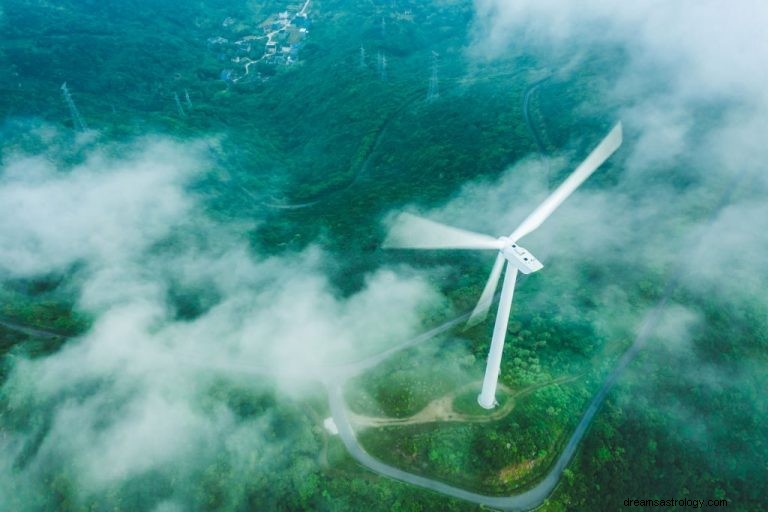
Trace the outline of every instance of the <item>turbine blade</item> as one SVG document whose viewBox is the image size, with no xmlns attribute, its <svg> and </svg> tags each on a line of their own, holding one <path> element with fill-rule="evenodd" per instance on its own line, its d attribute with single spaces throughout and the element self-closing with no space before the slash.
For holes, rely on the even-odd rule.
<svg viewBox="0 0 768 512">
<path fill-rule="evenodd" d="M 504 266 L 505 258 L 500 252 L 497 256 L 490 274 L 479 300 L 467 321 L 466 328 L 471 327 L 485 320 L 497 288 L 499 279 Z"/>
<path fill-rule="evenodd" d="M 503 245 L 501 241 L 488 235 L 480 234 L 449 226 L 408 213 L 402 213 L 396 219 L 383 245 L 384 248 L 435 249 L 500 249 Z"/>
<path fill-rule="evenodd" d="M 590 154 L 563 183 L 532 212 L 515 230 L 510 236 L 511 240 L 516 241 L 535 230 L 600 166 L 619 148 L 623 140 L 621 123 L 619 122 Z"/>
</svg>

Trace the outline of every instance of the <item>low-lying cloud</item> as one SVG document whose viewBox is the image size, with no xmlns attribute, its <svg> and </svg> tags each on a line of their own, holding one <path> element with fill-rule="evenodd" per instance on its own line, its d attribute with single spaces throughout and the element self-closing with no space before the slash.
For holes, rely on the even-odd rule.
<svg viewBox="0 0 768 512">
<path fill-rule="evenodd" d="M 13 411 L 0 438 L 0 494 L 20 510 L 35 510 L 33 495 L 47 493 L 39 488 L 53 472 L 62 471 L 81 503 L 113 486 L 158 473 L 182 477 L 203 469 L 223 453 L 229 465 L 245 465 L 250 475 L 266 475 L 281 464 L 294 464 L 289 432 L 275 433 L 269 410 L 244 420 L 223 401 L 206 402 L 205 395 L 218 377 L 272 383 L 278 396 L 290 401 L 316 389 L 318 380 L 333 374 L 333 367 L 389 348 L 413 334 L 421 325 L 422 314 L 442 300 L 423 278 L 398 270 L 382 268 L 368 275 L 362 290 L 343 298 L 323 272 L 329 258 L 318 246 L 283 256 L 259 256 L 250 248 L 241 226 L 219 224 L 203 214 L 202 199 L 190 191 L 209 165 L 203 145 L 148 138 L 130 146 L 111 146 L 88 153 L 79 164 L 65 166 L 54 156 L 6 155 L 0 176 L 0 278 L 35 279 L 62 275 L 74 293 L 78 310 L 91 319 L 91 327 L 51 356 L 29 360 L 19 355 L 1 393 L 6 410 Z M 170 500 L 159 507 L 191 506 L 189 494 L 180 503 Z M 180 298 L 193 303 L 188 312 L 179 311 Z"/>
<path fill-rule="evenodd" d="M 557 240 L 574 241 L 581 250 L 573 253 L 613 257 L 604 248 L 618 249 L 616 240 L 624 244 L 618 258 L 635 258 L 643 266 L 667 253 L 691 262 L 686 273 L 689 285 L 721 282 L 719 271 L 732 267 L 742 278 L 751 273 L 753 282 L 765 282 L 765 273 L 756 255 L 765 254 L 768 242 L 752 220 L 764 217 L 763 205 L 768 186 L 765 169 L 768 149 L 763 140 L 768 124 L 768 71 L 761 64 L 768 55 L 768 41 L 762 36 L 764 20 L 768 18 L 768 5 L 752 0 L 725 9 L 719 1 L 639 2 L 625 5 L 605 0 L 592 0 L 575 4 L 560 0 L 526 1 L 476 0 L 475 41 L 469 53 L 477 58 L 491 59 L 518 53 L 534 54 L 558 74 L 558 68 L 618 49 L 616 62 L 599 81 L 606 106 L 624 122 L 628 137 L 615 159 L 622 167 L 618 182 L 604 189 L 581 189 L 530 240 L 542 250 L 568 253 L 572 247 L 558 249 Z M 483 212 L 488 226 L 499 230 L 499 218 L 509 232 L 523 215 L 546 195 L 542 170 L 530 170 L 532 164 L 515 166 L 494 183 L 469 186 L 439 214 L 450 220 L 478 219 L 464 214 L 471 209 Z M 489 198 L 492 208 L 476 209 L 481 198 Z M 576 65 L 557 78 L 566 81 Z M 588 98 L 591 105 L 599 105 L 601 98 Z"/>
<path fill-rule="evenodd" d="M 622 166 L 618 181 L 606 187 L 581 189 L 538 232 L 521 242 L 546 264 L 552 260 L 572 273 L 576 286 L 579 267 L 598 261 L 621 266 L 624 273 L 660 285 L 669 278 L 679 277 L 686 306 L 671 305 L 666 320 L 653 343 L 681 364 L 680 381 L 708 390 L 699 396 L 719 397 L 726 383 L 732 389 L 751 389 L 764 371 L 765 327 L 768 240 L 759 223 L 768 216 L 766 208 L 768 147 L 764 141 L 768 128 L 768 69 L 762 64 L 768 56 L 768 41 L 763 35 L 768 3 L 750 0 L 728 7 L 717 1 L 647 1 L 628 3 L 598 0 L 574 3 L 563 0 L 476 0 L 475 38 L 469 52 L 472 57 L 491 60 L 518 54 L 534 54 L 542 66 L 552 67 L 557 81 L 578 80 L 573 73 L 595 57 L 615 55 L 612 65 L 603 65 L 603 74 L 593 82 L 602 96 L 586 98 L 592 111 L 601 106 L 624 122 L 627 139 L 614 159 Z M 493 183 L 471 185 L 442 209 L 427 213 L 457 225 L 500 234 L 510 231 L 529 209 L 546 196 L 543 173 L 531 172 L 531 164 L 515 166 Z M 740 354 L 715 362 L 702 330 L 693 327 L 705 321 L 695 304 L 706 304 L 709 309 L 723 309 L 719 319 L 730 314 L 735 335 L 721 339 L 720 353 Z M 658 403 L 689 402 L 690 412 L 683 420 L 690 422 L 696 414 L 692 397 L 683 394 L 653 399 Z M 728 428 L 711 415 L 698 418 L 724 439 Z M 607 304 L 601 316 L 612 317 L 616 304 Z M 766 404 L 752 397 L 753 415 Z M 591 284 L 599 296 L 607 285 Z M 742 336 L 750 328 L 749 349 Z M 648 382 L 648 394 L 661 392 Z M 712 442 L 712 433 L 696 441 Z M 624 282 L 627 290 L 642 283 Z M 481 211 L 483 221 L 471 226 Z M 514 204 L 521 201 L 527 203 L 524 209 Z M 506 196 L 512 207 L 499 199 Z"/>
</svg>

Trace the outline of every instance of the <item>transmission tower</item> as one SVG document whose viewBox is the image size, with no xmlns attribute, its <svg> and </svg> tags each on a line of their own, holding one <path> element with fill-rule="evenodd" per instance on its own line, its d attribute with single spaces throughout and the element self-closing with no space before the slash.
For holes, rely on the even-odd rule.
<svg viewBox="0 0 768 512">
<path fill-rule="evenodd" d="M 438 67 L 438 59 L 439 55 L 433 51 L 432 54 L 432 68 L 427 97 L 427 101 L 431 102 L 439 98 L 439 90 Z"/>
<path fill-rule="evenodd" d="M 379 71 L 380 78 L 383 82 L 387 80 L 387 61 L 386 54 L 380 51 L 378 55 Z"/>
<path fill-rule="evenodd" d="M 186 117 L 186 113 L 184 110 L 178 95 L 175 91 L 174 93 L 174 99 L 177 109 L 178 113 L 180 117 Z"/>
<path fill-rule="evenodd" d="M 69 108 L 73 123 L 75 129 L 82 132 L 87 130 L 87 126 L 84 121 L 78 110 L 65 82 L 62 84 L 61 89 L 65 102 Z"/>
<path fill-rule="evenodd" d="M 360 63 L 359 65 L 361 69 L 363 69 L 367 67 L 366 62 L 366 54 L 364 46 L 361 43 L 360 50 Z"/>
<path fill-rule="evenodd" d="M 185 97 L 185 101 L 188 108 L 191 109 L 193 106 L 188 90 L 185 88 L 184 91 Z"/>
</svg>

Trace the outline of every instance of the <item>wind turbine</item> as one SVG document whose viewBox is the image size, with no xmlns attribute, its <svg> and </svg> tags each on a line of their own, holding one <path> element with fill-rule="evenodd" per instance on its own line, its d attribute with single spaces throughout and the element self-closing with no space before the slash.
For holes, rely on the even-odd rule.
<svg viewBox="0 0 768 512">
<path fill-rule="evenodd" d="M 489 277 L 478 302 L 470 316 L 468 325 L 473 325 L 484 320 L 494 296 L 502 271 L 506 268 L 482 389 L 478 399 L 479 406 L 492 410 L 497 404 L 495 396 L 503 349 L 518 271 L 528 275 L 544 267 L 531 253 L 517 244 L 518 240 L 534 231 L 598 168 L 619 148 L 622 142 L 622 126 L 619 122 L 563 183 L 555 190 L 507 237 L 494 237 L 449 226 L 405 212 L 397 217 L 382 247 L 389 248 L 428 249 L 461 249 L 498 250 L 497 256 Z"/>
</svg>

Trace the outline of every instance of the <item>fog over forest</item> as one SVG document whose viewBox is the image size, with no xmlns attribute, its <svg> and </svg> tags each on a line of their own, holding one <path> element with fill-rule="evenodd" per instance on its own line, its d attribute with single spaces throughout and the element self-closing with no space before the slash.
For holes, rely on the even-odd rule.
<svg viewBox="0 0 768 512">
<path fill-rule="evenodd" d="M 589 82 L 589 96 L 567 115 L 597 120 L 549 155 L 531 151 L 494 174 L 468 176 L 448 194 L 429 202 L 412 193 L 359 217 L 373 242 L 358 248 L 323 205 L 304 218 L 300 210 L 273 211 L 261 206 L 227 217 L 215 205 L 252 201 L 206 189 L 222 172 L 211 148 L 234 136 L 222 129 L 189 135 L 152 128 L 148 134 L 119 140 L 97 125 L 79 135 L 42 115 L 6 113 L 0 146 L 0 285 L 9 290 L 51 287 L 67 300 L 82 329 L 65 334 L 61 347 L 37 355 L 3 345 L 0 390 L 0 510 L 106 510 L 117 495 L 126 510 L 287 510 L 308 505 L 329 510 L 324 480 L 366 471 L 347 459 L 327 469 L 328 439 L 316 410 L 327 413 L 324 384 L 340 365 L 381 353 L 464 311 L 465 302 L 445 290 L 458 282 L 475 297 L 484 281 L 462 281 L 454 276 L 491 267 L 493 256 L 383 255 L 381 236 L 402 209 L 451 225 L 495 236 L 508 235 L 619 119 L 625 128 L 625 146 L 538 230 L 520 242 L 543 262 L 545 277 L 527 276 L 518 282 L 522 323 L 533 313 L 586 323 L 600 339 L 620 338 L 626 349 L 647 313 L 675 282 L 653 337 L 611 398 L 609 421 L 626 426 L 627 418 L 662 418 L 675 443 L 729 455 L 703 468 L 723 482 L 766 484 L 762 444 L 749 453 L 768 408 L 761 389 L 767 375 L 768 235 L 760 223 L 768 217 L 768 145 L 763 140 L 768 130 L 768 40 L 763 36 L 768 3 L 748 0 L 731 7 L 716 1 L 655 1 L 476 0 L 466 7 L 468 36 L 459 43 L 463 73 L 529 58 L 556 84 Z M 418 353 L 419 364 L 471 382 L 484 362 L 473 354 L 472 335 L 461 332 L 449 349 L 430 345 Z M 319 237 L 264 249 L 258 235 L 276 224 L 311 223 Z M 444 505 L 433 495 L 395 484 L 383 492 L 392 500 L 433 511 Z M 612 345 L 589 355 L 596 376 L 618 354 Z M 735 419 L 701 403 L 727 401 L 732 396 L 744 416 Z M 348 495 L 365 498 L 382 481 L 368 476 Z M 570 479 L 553 503 L 581 490 Z M 449 10 L 462 2 L 434 1 L 428 9 Z M 357 58 L 357 45 L 336 60 L 345 64 Z M 594 61 L 604 56 L 612 67 L 595 73 Z M 231 86 L 217 98 L 247 94 Z M 393 17 L 387 29 L 395 33 L 404 18 Z M 338 510 L 353 510 L 356 502 L 341 499 Z M 318 39 L 332 30 L 317 21 Z M 378 21 L 363 32 L 366 38 L 380 29 Z M 456 446 L 456 454 L 474 452 L 473 446 Z M 9 7 L 0 4 L 0 31 Z M 651 288 L 641 302 L 633 289 Z M 399 54 L 391 51 L 395 81 Z M 732 441 L 733 422 L 744 428 Z M 353 197 L 346 206 L 364 209 Z M 360 256 L 359 273 L 350 260 Z"/>
</svg>

